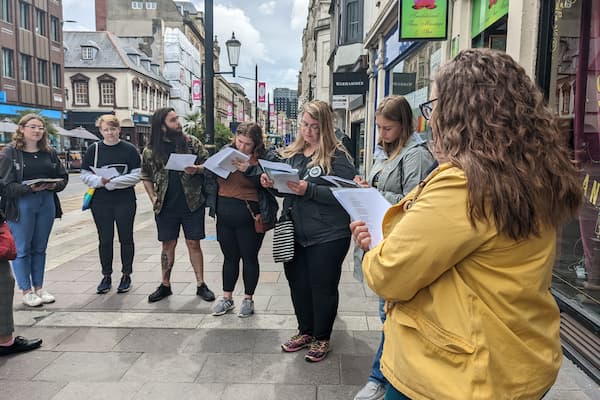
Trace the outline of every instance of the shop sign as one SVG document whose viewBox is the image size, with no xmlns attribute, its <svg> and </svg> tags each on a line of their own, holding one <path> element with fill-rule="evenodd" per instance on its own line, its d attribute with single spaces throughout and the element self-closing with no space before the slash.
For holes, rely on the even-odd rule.
<svg viewBox="0 0 600 400">
<path fill-rule="evenodd" d="M 472 28 L 471 37 L 475 37 L 494 23 L 504 16 L 508 14 L 509 0 L 474 0 L 472 7 Z"/>
<path fill-rule="evenodd" d="M 363 72 L 340 72 L 338 73 L 333 73 L 333 95 L 365 94 L 367 90 L 367 75 Z"/>
<path fill-rule="evenodd" d="M 416 73 L 412 72 L 413 73 L 392 73 L 392 95 L 401 95 L 403 96 L 412 92 L 416 90 Z"/>
<path fill-rule="evenodd" d="M 339 95 L 335 95 L 333 96 L 332 97 L 332 101 L 331 105 L 334 110 L 339 109 L 346 109 L 348 105 L 348 98 L 347 96 Z"/>
<path fill-rule="evenodd" d="M 447 40 L 448 16 L 448 0 L 400 0 L 399 13 L 399 41 L 414 40 Z"/>
<path fill-rule="evenodd" d="M 0 91 L 0 103 L 6 103 L 6 91 Z"/>
</svg>

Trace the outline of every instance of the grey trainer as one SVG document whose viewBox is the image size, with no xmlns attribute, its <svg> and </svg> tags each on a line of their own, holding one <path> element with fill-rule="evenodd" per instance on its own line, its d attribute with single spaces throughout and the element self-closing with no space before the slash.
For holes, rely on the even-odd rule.
<svg viewBox="0 0 600 400">
<path fill-rule="evenodd" d="M 223 315 L 229 311 L 230 310 L 234 308 L 234 303 L 233 299 L 229 298 L 221 297 L 211 308 L 213 317 L 214 316 L 218 316 Z"/>
<path fill-rule="evenodd" d="M 244 298 L 242 302 L 238 315 L 239 317 L 244 318 L 251 316 L 254 312 L 254 303 L 252 299 L 248 299 Z"/>
<path fill-rule="evenodd" d="M 372 381 L 368 381 L 364 387 L 355 395 L 354 400 L 380 400 L 384 399 L 386 391 L 385 385 Z"/>
</svg>

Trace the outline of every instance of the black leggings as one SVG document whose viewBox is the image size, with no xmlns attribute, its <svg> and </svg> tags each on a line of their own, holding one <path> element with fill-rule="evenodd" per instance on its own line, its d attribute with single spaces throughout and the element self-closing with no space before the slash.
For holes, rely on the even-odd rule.
<svg viewBox="0 0 600 400">
<path fill-rule="evenodd" d="M 134 255 L 133 227 L 136 211 L 136 201 L 116 201 L 114 202 L 92 202 L 91 209 L 94 220 L 97 228 L 99 239 L 99 252 L 103 275 L 111 275 L 113 271 L 112 267 L 113 259 L 114 226 L 116 222 L 120 245 L 122 269 L 122 274 L 131 274 Z"/>
<path fill-rule="evenodd" d="M 217 221 L 216 226 L 217 236 L 224 258 L 222 275 L 223 279 L 223 291 L 232 293 L 239 276 L 239 264 L 241 259 L 243 263 L 243 276 L 245 295 L 253 295 L 258 283 L 260 268 L 259 270 L 258 254 L 264 238 L 264 234 L 255 232 L 253 219 L 243 200 L 219 196 L 217 203 Z"/>
<path fill-rule="evenodd" d="M 341 275 L 342 264 L 348 251 L 350 243 L 350 237 L 340 239 L 307 247 L 303 247 L 295 242 L 295 258 L 290 262 L 284 264 L 285 274 L 290 286 L 292 300 L 299 327 L 299 333 L 313 336 L 319 340 L 329 340 L 337 313 L 339 298 L 338 287 Z"/>
</svg>

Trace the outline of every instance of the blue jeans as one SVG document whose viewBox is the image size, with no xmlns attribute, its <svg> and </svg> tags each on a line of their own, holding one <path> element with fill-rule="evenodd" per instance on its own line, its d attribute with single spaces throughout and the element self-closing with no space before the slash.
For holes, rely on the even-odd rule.
<svg viewBox="0 0 600 400">
<path fill-rule="evenodd" d="M 17 257 L 12 263 L 15 277 L 20 290 L 27 291 L 33 287 L 40 289 L 43 285 L 46 257 L 46 250 L 50 233 L 55 219 L 55 205 L 52 191 L 44 191 L 28 194 L 18 199 L 19 217 L 18 221 L 9 221 L 10 228 L 16 243 Z"/>
<path fill-rule="evenodd" d="M 388 388 L 386 392 L 384 400 L 412 400 L 401 393 L 392 386 L 388 384 Z"/>
<path fill-rule="evenodd" d="M 388 386 L 388 381 L 383 375 L 380 369 L 380 362 L 383 350 L 384 340 L 385 339 L 383 331 L 382 331 L 380 344 L 372 364 L 372 368 L 369 380 L 370 381 Z M 384 311 L 385 302 L 381 297 L 379 300 L 379 313 L 382 323 L 386 321 L 385 309 Z"/>
</svg>

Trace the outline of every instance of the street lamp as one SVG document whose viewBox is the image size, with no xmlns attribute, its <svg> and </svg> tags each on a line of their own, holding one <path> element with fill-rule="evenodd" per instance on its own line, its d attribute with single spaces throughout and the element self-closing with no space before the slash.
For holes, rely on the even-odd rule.
<svg viewBox="0 0 600 400">
<path fill-rule="evenodd" d="M 235 34 L 236 33 L 232 32 L 232 38 L 226 41 L 226 45 L 228 56 L 229 63 L 232 69 L 231 73 L 235 78 L 235 69 L 238 65 L 241 45 L 241 42 L 235 38 Z M 229 74 L 227 71 L 222 73 L 214 73 L 217 74 Z"/>
</svg>

